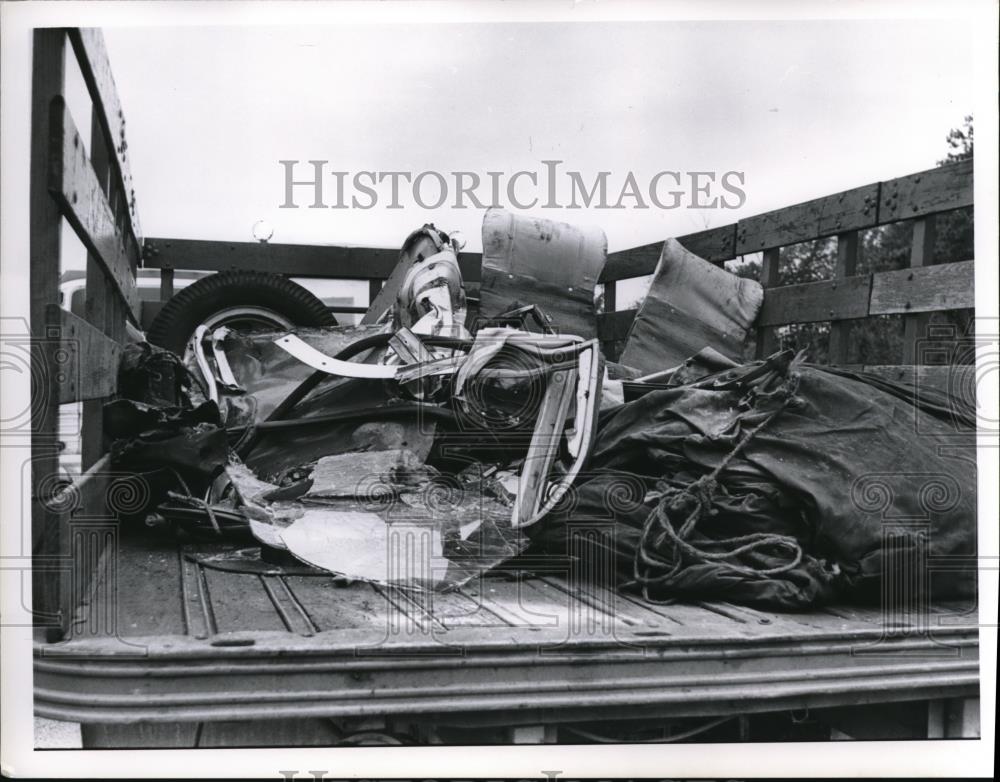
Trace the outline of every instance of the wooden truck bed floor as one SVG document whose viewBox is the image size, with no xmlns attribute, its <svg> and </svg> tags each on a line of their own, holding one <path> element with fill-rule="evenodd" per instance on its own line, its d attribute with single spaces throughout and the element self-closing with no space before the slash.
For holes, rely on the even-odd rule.
<svg viewBox="0 0 1000 782">
<path fill-rule="evenodd" d="M 958 606 L 940 606 L 927 616 L 889 623 L 877 607 L 833 607 L 800 614 L 778 614 L 721 603 L 652 605 L 630 596 L 557 577 L 526 574 L 488 575 L 452 593 L 421 595 L 360 583 L 344 586 L 328 575 L 279 575 L 231 571 L 236 544 L 170 544 L 151 535 L 126 534 L 98 569 L 104 576 L 79 608 L 73 640 L 36 647 L 35 678 L 37 715 L 87 723 L 197 721 L 299 717 L 419 716 L 452 725 L 535 724 L 558 720 L 603 718 L 714 715 L 933 698 L 975 697 L 978 693 L 978 634 L 976 614 Z M 117 584 L 117 605 L 108 599 Z"/>
</svg>

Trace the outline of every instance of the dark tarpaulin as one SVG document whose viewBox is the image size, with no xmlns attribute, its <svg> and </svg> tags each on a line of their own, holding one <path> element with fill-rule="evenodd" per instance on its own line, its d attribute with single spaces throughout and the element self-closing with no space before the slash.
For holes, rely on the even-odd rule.
<svg viewBox="0 0 1000 782">
<path fill-rule="evenodd" d="M 839 600 L 878 601 L 883 581 L 883 563 L 918 563 L 916 573 L 927 566 L 923 557 L 973 557 L 976 550 L 975 416 L 961 401 L 927 389 L 891 383 L 869 375 L 803 363 L 787 353 L 715 374 L 684 386 L 654 391 L 604 414 L 587 476 L 578 485 L 573 508 L 550 518 L 535 541 L 542 550 L 565 552 L 567 534 L 577 522 L 613 520 L 611 537 L 586 537 L 597 553 L 614 558 L 618 582 L 645 587 L 649 599 L 712 599 L 779 608 L 803 608 Z M 975 560 L 964 560 L 968 567 L 934 571 L 929 586 L 909 585 L 934 600 L 969 596 L 975 592 Z M 651 516 L 661 499 L 670 530 Z M 640 546 L 647 556 L 636 571 L 636 553 Z M 698 512 L 698 493 L 705 500 L 705 513 Z M 735 456 L 733 450 L 761 423 Z M 681 532 L 693 512 L 694 526 Z M 646 544 L 640 545 L 648 521 Z"/>
</svg>

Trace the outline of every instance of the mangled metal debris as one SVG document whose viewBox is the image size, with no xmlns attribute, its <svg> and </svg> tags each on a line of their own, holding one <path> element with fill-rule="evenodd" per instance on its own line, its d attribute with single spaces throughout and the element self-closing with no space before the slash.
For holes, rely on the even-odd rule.
<svg viewBox="0 0 1000 782">
<path fill-rule="evenodd" d="M 364 326 L 303 329 L 278 333 L 201 330 L 184 358 L 229 436 L 231 447 L 223 480 L 216 481 L 204 502 L 211 512 L 240 514 L 261 547 L 346 577 L 415 588 L 448 588 L 462 583 L 522 553 L 529 541 L 524 532 L 555 507 L 586 463 L 596 430 L 604 365 L 597 341 L 579 335 L 557 333 L 556 324 L 541 308 L 518 301 L 516 284 L 542 273 L 533 260 L 543 244 L 546 263 L 559 271 L 561 259 L 579 270 L 566 279 L 571 310 L 590 295 L 607 253 L 603 233 L 491 213 L 483 227 L 493 260 L 502 259 L 513 283 L 494 284 L 488 297 L 490 316 L 467 328 L 467 299 L 458 259 L 461 242 L 427 225 L 408 239 L 392 283 L 393 305 Z"/>
<path fill-rule="evenodd" d="M 470 317 L 456 238 L 427 225 L 407 238 L 397 267 L 360 327 L 309 328 L 271 333 L 199 329 L 183 361 L 147 345 L 131 348 L 121 369 L 122 398 L 107 406 L 105 420 L 116 442 L 112 454 L 148 479 L 157 523 L 172 519 L 184 534 L 255 540 L 267 568 L 315 568 L 347 578 L 427 591 L 454 588 L 532 549 L 532 554 L 565 556 L 571 523 L 611 522 L 622 537 L 593 536 L 575 555 L 602 557 L 610 539 L 615 560 L 628 561 L 618 582 L 650 599 L 709 596 L 781 607 L 800 607 L 871 588 L 881 521 L 842 512 L 853 480 L 888 468 L 879 453 L 903 454 L 911 433 L 898 423 L 913 415 L 926 422 L 927 442 L 911 451 L 961 490 L 960 522 L 972 520 L 973 484 L 934 450 L 943 410 L 955 414 L 956 400 L 914 399 L 912 393 L 873 378 L 809 365 L 789 352 L 743 364 L 740 349 L 761 305 L 761 286 L 712 266 L 669 239 L 619 364 L 606 364 L 593 334 L 593 291 L 607 253 L 603 234 L 489 211 L 483 224 L 483 274 L 478 317 Z M 974 526 L 934 516 L 938 554 L 969 554 Z M 232 555 L 243 564 L 252 549 L 239 548 Z M 966 587 L 954 578 L 946 586 L 956 594 Z"/>
</svg>

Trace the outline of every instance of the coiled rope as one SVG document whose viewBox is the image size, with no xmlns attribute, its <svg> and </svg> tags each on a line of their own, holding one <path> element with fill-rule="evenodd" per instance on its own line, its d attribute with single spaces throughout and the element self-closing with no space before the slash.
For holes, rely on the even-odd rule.
<svg viewBox="0 0 1000 782">
<path fill-rule="evenodd" d="M 792 372 L 775 391 L 758 397 L 781 401 L 779 405 L 755 426 L 747 431 L 715 469 L 684 487 L 670 485 L 665 478 L 657 483 L 658 491 L 648 493 L 647 499 L 658 499 L 644 523 L 641 536 L 633 560 L 633 580 L 629 583 L 641 587 L 644 599 L 656 603 L 660 601 L 650 596 L 650 589 L 661 586 L 676 576 L 687 562 L 712 563 L 731 571 L 746 575 L 771 576 L 792 570 L 802 561 L 802 548 L 794 537 L 772 533 L 755 533 L 723 539 L 710 539 L 695 545 L 688 540 L 696 526 L 707 516 L 718 514 L 711 506 L 719 486 L 718 477 L 745 449 L 756 436 L 767 427 L 793 402 L 800 377 Z M 790 555 L 786 562 L 776 565 L 764 555 L 764 550 L 787 549 Z M 677 529 L 672 520 L 687 512 L 686 518 Z"/>
</svg>

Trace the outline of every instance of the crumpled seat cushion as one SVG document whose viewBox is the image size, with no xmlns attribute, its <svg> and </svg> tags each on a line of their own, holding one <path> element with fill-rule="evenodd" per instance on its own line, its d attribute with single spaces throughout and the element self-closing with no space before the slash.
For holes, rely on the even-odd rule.
<svg viewBox="0 0 1000 782">
<path fill-rule="evenodd" d="M 650 288 L 636 316 L 620 360 L 622 364 L 637 369 L 643 375 L 668 369 L 679 365 L 705 347 L 711 347 L 730 359 L 741 361 L 744 342 L 763 304 L 763 287 L 756 281 L 740 277 L 712 264 L 687 250 L 676 239 L 666 239 Z"/>
</svg>

